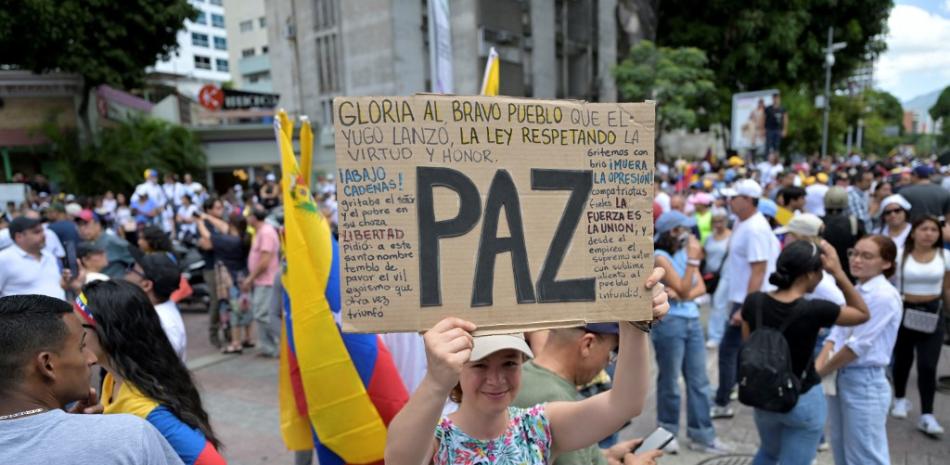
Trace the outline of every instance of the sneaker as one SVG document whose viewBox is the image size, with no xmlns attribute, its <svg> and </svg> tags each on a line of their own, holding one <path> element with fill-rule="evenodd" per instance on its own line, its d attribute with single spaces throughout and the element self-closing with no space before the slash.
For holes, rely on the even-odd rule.
<svg viewBox="0 0 950 465">
<path fill-rule="evenodd" d="M 710 444 L 705 444 L 693 441 L 690 441 L 689 445 L 689 449 L 698 452 L 707 454 L 722 455 L 728 454 L 733 452 L 733 447 L 716 438 Z"/>
<path fill-rule="evenodd" d="M 909 400 L 905 398 L 896 398 L 891 409 L 890 414 L 893 418 L 906 419 L 911 408 L 911 404 Z"/>
<path fill-rule="evenodd" d="M 830 442 L 826 439 L 828 438 L 824 438 L 817 448 L 818 452 L 824 452 L 830 450 Z"/>
<path fill-rule="evenodd" d="M 928 435 L 933 437 L 937 437 L 943 434 L 944 430 L 932 414 L 925 414 L 921 416 L 917 426 L 918 429 Z"/>
<path fill-rule="evenodd" d="M 730 394 L 730 400 L 733 401 L 737 401 L 738 399 L 738 386 L 734 387 Z"/>
<path fill-rule="evenodd" d="M 705 345 L 706 348 L 710 350 L 714 350 L 718 348 L 719 344 L 719 341 L 713 340 L 708 340 Z"/>
<path fill-rule="evenodd" d="M 727 406 L 723 407 L 715 405 L 711 408 L 710 415 L 712 419 L 719 419 L 730 418 L 734 417 L 735 413 L 733 409 Z"/>
<path fill-rule="evenodd" d="M 664 453 L 672 455 L 678 454 L 680 447 L 676 438 L 674 438 L 662 449 Z"/>
</svg>

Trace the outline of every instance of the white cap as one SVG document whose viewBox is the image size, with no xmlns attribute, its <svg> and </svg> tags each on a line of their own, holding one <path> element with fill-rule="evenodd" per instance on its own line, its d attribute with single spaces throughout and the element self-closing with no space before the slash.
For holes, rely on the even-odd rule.
<svg viewBox="0 0 950 465">
<path fill-rule="evenodd" d="M 75 203 L 68 203 L 64 208 L 65 212 L 70 216 L 75 217 L 79 215 L 82 210 L 82 208 L 79 204 Z"/>
<path fill-rule="evenodd" d="M 787 225 L 776 229 L 775 234 L 795 233 L 795 234 L 808 237 L 819 237 L 824 222 L 816 215 L 808 213 L 800 213 L 793 217 Z"/>
<path fill-rule="evenodd" d="M 762 188 L 757 182 L 751 179 L 742 179 L 734 183 L 731 188 L 721 189 L 721 194 L 727 197 L 740 196 L 745 196 L 753 198 L 760 198 L 762 195 Z"/>
<path fill-rule="evenodd" d="M 272 173 L 268 173 L 265 178 L 266 181 L 276 181 L 276 176 Z"/>
<path fill-rule="evenodd" d="M 878 215 L 882 215 L 887 206 L 894 204 L 899 206 L 906 211 L 908 211 L 912 208 L 910 204 L 906 198 L 899 194 L 893 194 L 883 199 L 881 203 L 880 207 L 878 211 Z"/>
<path fill-rule="evenodd" d="M 516 350 L 522 353 L 528 358 L 533 358 L 533 354 L 526 342 L 523 334 L 519 333 L 513 334 L 505 334 L 495 335 L 477 336 L 473 338 L 474 344 L 469 361 L 473 362 L 481 360 L 490 355 L 501 350 L 511 349 Z"/>
</svg>

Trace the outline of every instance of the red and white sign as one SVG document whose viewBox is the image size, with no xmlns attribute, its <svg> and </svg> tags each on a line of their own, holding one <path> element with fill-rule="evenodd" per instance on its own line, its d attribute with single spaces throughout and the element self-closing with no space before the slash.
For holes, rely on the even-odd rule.
<svg viewBox="0 0 950 465">
<path fill-rule="evenodd" d="M 207 109 L 213 111 L 220 110 L 224 103 L 224 93 L 222 89 L 209 83 L 208 85 L 203 86 L 199 92 L 198 99 L 200 104 Z"/>
</svg>

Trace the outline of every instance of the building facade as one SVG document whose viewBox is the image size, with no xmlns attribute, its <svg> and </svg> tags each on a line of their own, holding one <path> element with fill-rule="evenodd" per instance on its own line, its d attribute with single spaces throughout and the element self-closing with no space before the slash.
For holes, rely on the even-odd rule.
<svg viewBox="0 0 950 465">
<path fill-rule="evenodd" d="M 150 71 L 185 76 L 202 80 L 223 83 L 231 80 L 231 66 L 229 60 L 225 9 L 223 0 L 191 0 L 191 4 L 199 11 L 199 15 L 194 21 L 186 20 L 184 28 L 177 33 L 178 50 L 168 60 L 157 62 Z"/>
<path fill-rule="evenodd" d="M 232 80 L 235 89 L 257 92 L 272 92 L 268 29 L 264 0 L 224 0 L 226 14 L 227 37 L 229 42 L 228 51 Z"/>
<path fill-rule="evenodd" d="M 450 61 L 453 93 L 461 95 L 478 94 L 489 49 L 494 46 L 500 57 L 500 94 L 540 98 L 572 98 L 593 101 L 616 101 L 617 91 L 609 69 L 617 63 L 617 0 L 482 0 L 460 1 L 438 0 L 269 0 L 266 5 L 273 83 L 281 95 L 281 105 L 293 114 L 307 114 L 321 126 L 315 158 L 315 166 L 333 169 L 332 98 L 341 95 L 409 95 L 433 90 L 430 56 L 433 23 L 428 15 L 436 1 L 448 9 L 447 20 L 436 26 L 450 35 L 451 53 Z"/>
</svg>

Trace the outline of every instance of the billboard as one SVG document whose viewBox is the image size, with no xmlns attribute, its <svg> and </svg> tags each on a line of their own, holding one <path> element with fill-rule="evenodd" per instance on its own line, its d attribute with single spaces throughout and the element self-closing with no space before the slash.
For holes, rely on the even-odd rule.
<svg viewBox="0 0 950 465">
<path fill-rule="evenodd" d="M 775 89 L 733 94 L 732 101 L 731 148 L 740 152 L 752 149 L 759 151 L 764 150 L 765 144 L 765 109 L 772 104 L 772 95 L 779 92 Z"/>
</svg>

